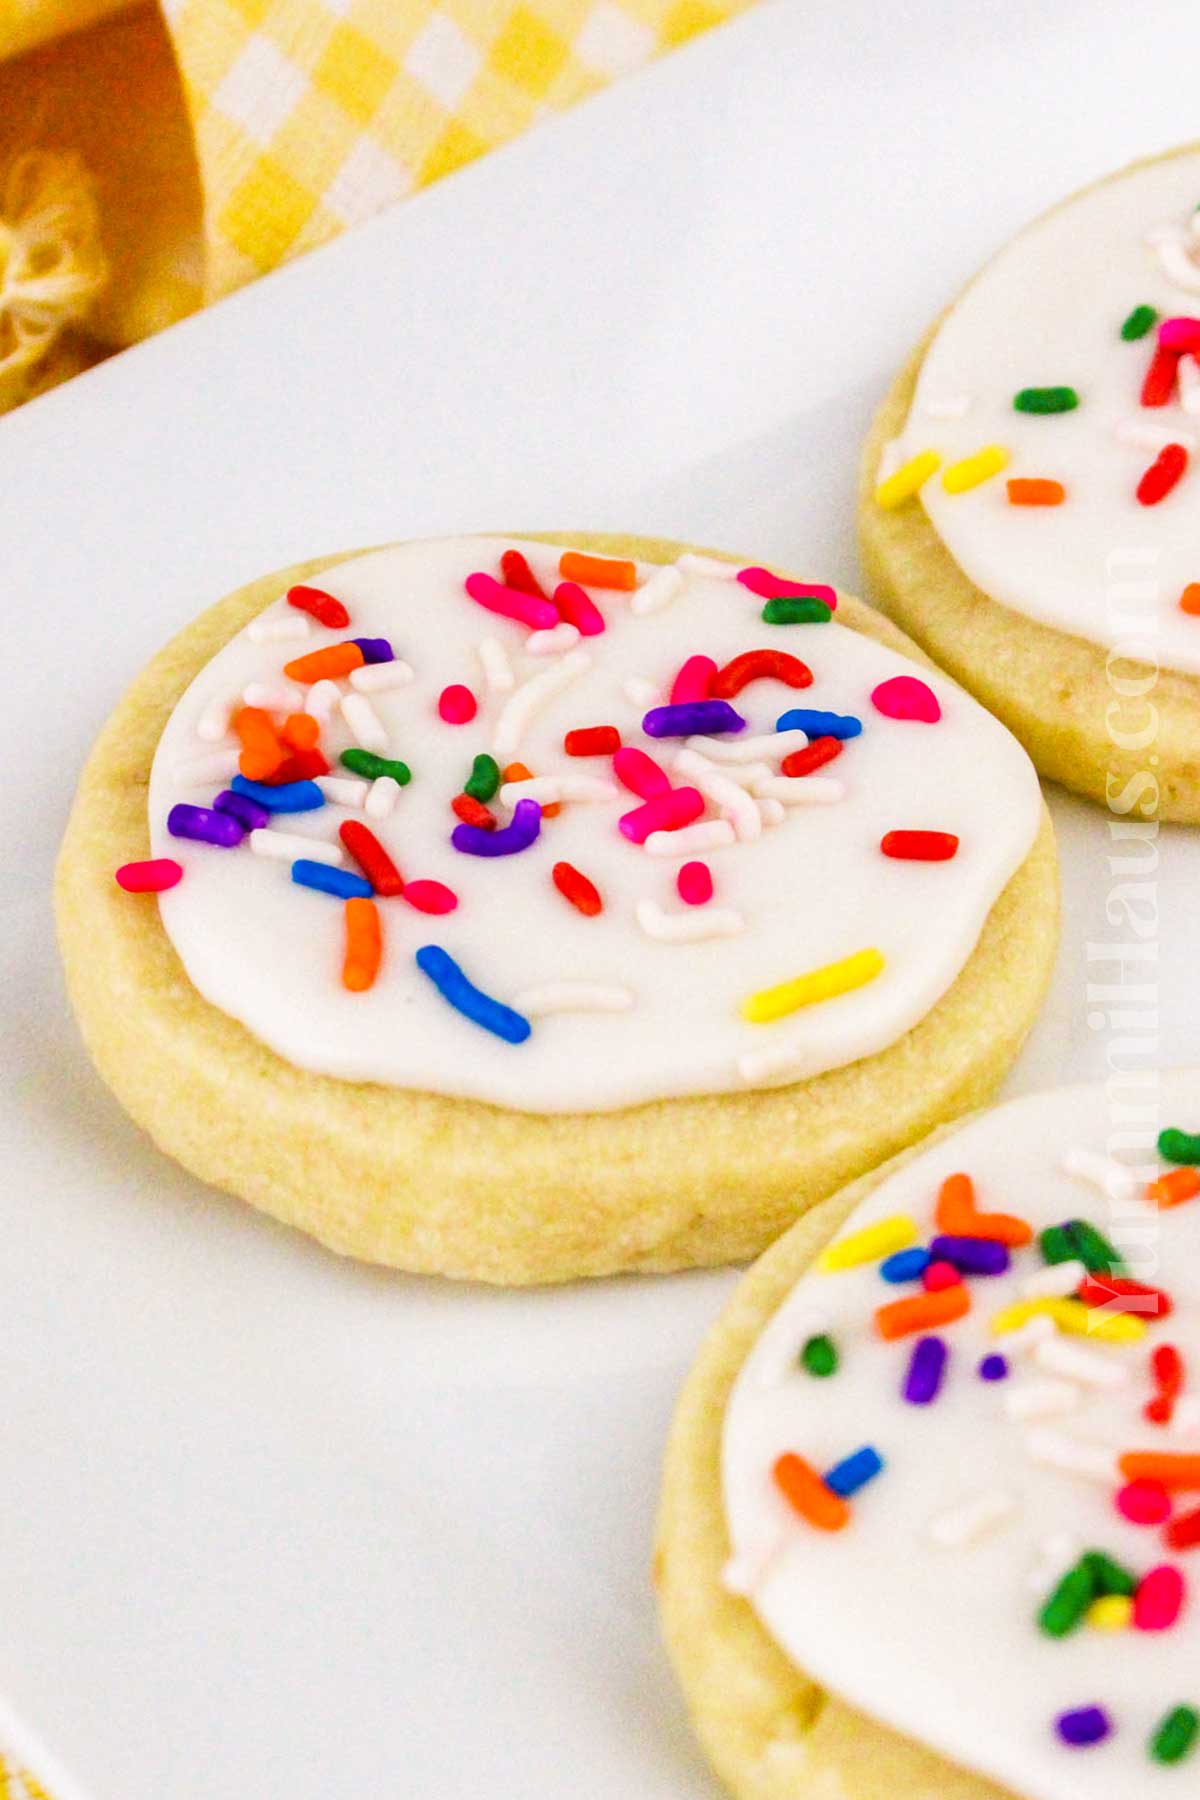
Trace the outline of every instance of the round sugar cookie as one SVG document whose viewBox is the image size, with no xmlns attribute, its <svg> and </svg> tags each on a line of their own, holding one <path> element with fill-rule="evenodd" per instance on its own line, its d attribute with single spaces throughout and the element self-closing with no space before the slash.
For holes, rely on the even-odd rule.
<svg viewBox="0 0 1200 1800">
<path fill-rule="evenodd" d="M 1200 147 L 1192 146 L 1124 170 L 1061 204 L 1008 242 L 953 303 L 899 375 L 873 424 L 860 469 L 860 535 L 871 597 L 1018 735 L 1042 773 L 1124 815 L 1200 822 Z"/>
<path fill-rule="evenodd" d="M 97 1066 L 134 1118 L 185 1167 L 346 1254 L 408 1269 L 515 1284 L 723 1262 L 753 1255 L 818 1198 L 987 1096 L 1015 1056 L 1046 988 L 1057 932 L 1057 880 L 1052 838 L 1032 766 L 1012 737 L 874 612 L 828 588 L 643 540 L 492 538 L 406 544 L 276 572 L 228 597 L 184 630 L 140 675 L 105 729 L 85 770 L 60 859 L 56 902 L 70 994 Z"/>
<path fill-rule="evenodd" d="M 1200 1516 L 1200 1070 L 1028 1096 L 945 1129 L 808 1213 L 746 1275 L 701 1352 L 678 1406 L 667 1454 L 655 1567 L 666 1638 L 706 1753 L 737 1800 L 890 1800 L 908 1794 L 951 1800 L 1129 1800 L 1130 1795 L 1193 1793 L 1200 1760 L 1200 1610 L 1195 1593 Z"/>
</svg>

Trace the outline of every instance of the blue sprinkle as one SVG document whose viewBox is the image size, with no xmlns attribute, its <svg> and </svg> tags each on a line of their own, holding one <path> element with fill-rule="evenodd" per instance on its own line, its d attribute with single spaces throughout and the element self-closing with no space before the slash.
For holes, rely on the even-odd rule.
<svg viewBox="0 0 1200 1800">
<path fill-rule="evenodd" d="M 528 1019 L 475 987 L 452 957 L 441 947 L 430 944 L 417 949 L 415 957 L 418 966 L 430 979 L 447 1002 L 465 1017 L 508 1042 L 517 1045 L 530 1037 L 532 1028 Z"/>
<path fill-rule="evenodd" d="M 297 884 L 344 899 L 372 897 L 374 890 L 370 882 L 356 874 L 313 859 L 297 859 L 291 866 L 292 881 Z"/>
<path fill-rule="evenodd" d="M 861 734 L 862 724 L 860 719 L 852 715 L 842 715 L 832 712 L 810 709 L 797 708 L 788 710 L 776 720 L 776 731 L 802 729 L 812 738 L 827 736 L 843 740 L 853 738 Z"/>
<path fill-rule="evenodd" d="M 270 812 L 288 813 L 315 810 L 325 804 L 324 795 L 314 781 L 304 780 L 272 786 L 248 780 L 239 774 L 234 776 L 230 783 L 230 790 L 256 802 Z"/>
<path fill-rule="evenodd" d="M 879 1265 L 879 1273 L 884 1280 L 894 1285 L 919 1280 L 932 1260 L 930 1253 L 925 1247 L 916 1246 L 893 1253 Z"/>
<path fill-rule="evenodd" d="M 660 738 L 740 732 L 747 721 L 724 699 L 703 699 L 696 701 L 670 704 L 653 708 L 644 715 L 641 728 L 651 737 Z"/>
<path fill-rule="evenodd" d="M 826 1486 L 842 1498 L 849 1498 L 880 1474 L 884 1467 L 884 1461 L 873 1446 L 864 1446 L 841 1461 L 828 1471 L 823 1478 Z"/>
<path fill-rule="evenodd" d="M 978 1371 L 980 1378 L 988 1382 L 993 1382 L 1005 1379 L 1009 1373 L 1009 1365 L 1007 1360 L 1002 1354 L 994 1353 L 985 1356 L 979 1364 Z"/>
</svg>

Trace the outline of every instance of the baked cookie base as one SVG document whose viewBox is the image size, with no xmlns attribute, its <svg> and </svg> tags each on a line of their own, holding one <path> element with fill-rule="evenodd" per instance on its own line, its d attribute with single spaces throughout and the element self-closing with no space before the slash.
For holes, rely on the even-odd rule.
<svg viewBox="0 0 1200 1800">
<path fill-rule="evenodd" d="M 347 559 L 341 554 L 298 564 L 242 587 L 185 628 L 139 675 L 106 725 L 85 767 L 59 859 L 55 910 L 69 993 L 95 1065 L 126 1109 L 163 1150 L 200 1177 L 349 1256 L 406 1270 L 515 1285 L 735 1262 L 755 1256 L 816 1201 L 990 1096 L 1020 1049 L 1048 985 L 1057 939 L 1058 870 L 1048 815 L 1030 854 L 992 908 L 974 953 L 942 1000 L 904 1039 L 875 1057 L 781 1089 L 670 1100 L 593 1115 L 530 1115 L 457 1098 L 336 1080 L 293 1067 L 203 998 L 191 984 L 161 924 L 156 903 L 124 894 L 112 879 L 116 866 L 148 855 L 147 788 L 155 747 L 179 695 L 215 652 L 286 587 Z M 646 539 L 572 536 L 543 539 L 654 561 L 672 561 L 686 546 Z M 838 617 L 920 663 L 927 661 L 894 626 L 860 602 L 842 597 Z"/>
<path fill-rule="evenodd" d="M 654 1566 L 663 1630 L 698 1735 L 715 1770 L 738 1800 L 1016 1800 L 1011 1791 L 953 1764 L 831 1695 L 794 1666 L 762 1626 L 747 1600 L 724 1589 L 719 1576 L 730 1554 L 721 1487 L 721 1440 L 726 1403 L 743 1363 L 777 1308 L 855 1207 L 885 1178 L 917 1152 L 916 1147 L 817 1206 L 781 1238 L 746 1275 L 702 1348 L 679 1401 L 666 1453 Z"/>
</svg>

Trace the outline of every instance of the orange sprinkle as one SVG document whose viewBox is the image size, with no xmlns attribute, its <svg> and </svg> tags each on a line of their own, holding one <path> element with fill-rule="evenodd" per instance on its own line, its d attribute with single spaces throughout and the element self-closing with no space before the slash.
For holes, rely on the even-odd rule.
<svg viewBox="0 0 1200 1800">
<path fill-rule="evenodd" d="M 249 780 L 264 781 L 275 775 L 285 761 L 285 751 L 281 745 L 269 715 L 262 708 L 243 706 L 233 715 L 232 724 L 242 746 L 239 758 L 240 773 Z"/>
<path fill-rule="evenodd" d="M 1161 1208 L 1169 1208 L 1182 1203 L 1200 1194 L 1200 1171 L 1193 1167 L 1180 1167 L 1149 1183 L 1145 1191 L 1147 1199 Z"/>
<path fill-rule="evenodd" d="M 517 782 L 532 779 L 532 771 L 522 762 L 516 761 L 505 766 L 503 773 L 504 782 Z M 561 803 L 553 803 L 542 807 L 542 818 L 557 816 L 561 811 Z"/>
<path fill-rule="evenodd" d="M 355 992 L 365 991 L 372 986 L 378 973 L 382 957 L 382 940 L 379 913 L 374 901 L 368 898 L 354 897 L 345 901 L 346 947 L 343 969 L 343 982 L 346 988 Z"/>
<path fill-rule="evenodd" d="M 361 648 L 351 640 L 297 657 L 285 665 L 284 674 L 293 680 L 306 684 L 311 684 L 323 679 L 337 679 L 348 675 L 353 669 L 363 666 L 365 660 Z"/>
<path fill-rule="evenodd" d="M 779 1457 L 773 1466 L 773 1476 L 777 1486 L 794 1510 L 803 1518 L 818 1529 L 831 1532 L 843 1529 L 850 1521 L 850 1510 L 845 1500 L 830 1489 L 811 1465 L 794 1453 L 788 1452 Z"/>
<path fill-rule="evenodd" d="M 1180 1454 L 1153 1452 L 1132 1452 L 1121 1456 L 1119 1460 L 1120 1471 L 1127 1481 L 1141 1480 L 1154 1481 L 1171 1490 L 1200 1488 L 1200 1454 Z"/>
<path fill-rule="evenodd" d="M 937 1223 L 944 1233 L 988 1239 L 1015 1248 L 1032 1242 L 1033 1231 L 1028 1222 L 1014 1215 L 980 1213 L 977 1208 L 973 1183 L 969 1175 L 958 1173 L 947 1177 L 940 1188 L 936 1214 Z"/>
<path fill-rule="evenodd" d="M 1007 493 L 1010 504 L 1026 506 L 1056 506 L 1062 504 L 1065 498 L 1065 489 L 1062 483 L 1052 479 L 1036 478 L 1014 478 L 1007 481 Z"/>
<path fill-rule="evenodd" d="M 313 750 L 317 745 L 321 729 L 319 720 L 310 714 L 302 713 L 295 713 L 287 717 L 280 734 L 284 741 L 295 750 Z"/>
<path fill-rule="evenodd" d="M 1193 582 L 1186 587 L 1180 597 L 1179 604 L 1181 610 L 1191 615 L 1200 614 L 1200 582 Z"/>
<path fill-rule="evenodd" d="M 636 565 L 632 561 L 615 560 L 569 551 L 560 556 L 559 570 L 564 579 L 595 587 L 632 591 L 637 585 Z"/>
<path fill-rule="evenodd" d="M 921 1331 L 948 1324 L 964 1316 L 970 1310 L 971 1296 L 965 1283 L 960 1282 L 943 1289 L 930 1291 L 885 1305 L 877 1309 L 875 1316 L 877 1330 L 884 1339 L 890 1341 Z"/>
</svg>

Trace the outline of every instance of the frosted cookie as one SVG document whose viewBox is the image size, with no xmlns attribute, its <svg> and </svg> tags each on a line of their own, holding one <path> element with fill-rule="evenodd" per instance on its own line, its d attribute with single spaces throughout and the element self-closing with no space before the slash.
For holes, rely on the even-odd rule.
<svg viewBox="0 0 1200 1800">
<path fill-rule="evenodd" d="M 1010 1063 L 1038 1007 L 1054 952 L 1057 892 L 1052 843 L 1033 769 L 1013 738 L 874 613 L 830 589 L 650 543 L 467 538 L 411 544 L 265 577 L 201 616 L 152 663 L 116 710 L 85 771 L 60 861 L 57 904 L 70 992 L 97 1065 L 134 1117 L 186 1167 L 348 1254 L 411 1269 L 515 1283 L 715 1262 L 753 1255 L 817 1198 L 986 1096 Z"/>
<path fill-rule="evenodd" d="M 1128 168 L 1059 206 L 1003 248 L 953 304 L 898 378 L 876 420 L 863 459 L 860 512 L 863 553 L 873 598 L 1017 734 L 1043 773 L 1123 814 L 1200 822 L 1200 147 Z"/>
<path fill-rule="evenodd" d="M 701 1353 L 677 1413 L 666 1464 L 656 1568 L 668 1641 L 707 1753 L 738 1800 L 888 1800 L 916 1794 L 947 1800 L 1127 1800 L 1146 1794 L 1194 1795 L 1200 1759 L 1200 1072 L 1139 1086 L 1133 1104 L 1110 1085 L 1025 1097 L 946 1131 L 812 1211 L 749 1272 Z"/>
</svg>

